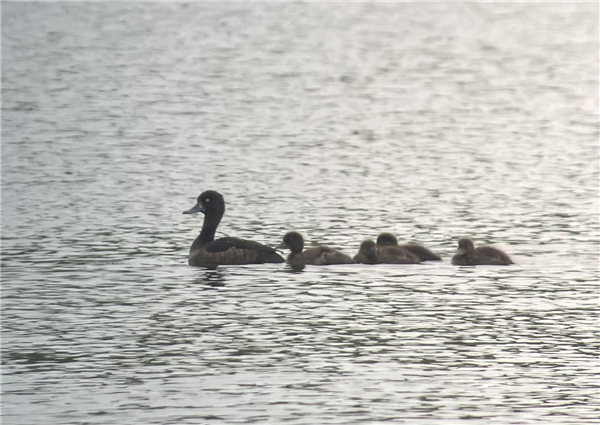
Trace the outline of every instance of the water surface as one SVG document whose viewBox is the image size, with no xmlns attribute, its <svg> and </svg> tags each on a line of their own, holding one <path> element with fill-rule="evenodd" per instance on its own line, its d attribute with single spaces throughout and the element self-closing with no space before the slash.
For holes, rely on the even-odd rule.
<svg viewBox="0 0 600 425">
<path fill-rule="evenodd" d="M 337 4 L 9 3 L 2 6 L 2 422 L 8 424 L 389 423 L 426 424 L 595 424 L 598 414 L 598 4 L 588 3 L 459 3 Z M 227 267 L 210 270 L 187 268 L 186 253 L 200 226 L 199 218 L 181 215 L 206 188 L 223 193 L 228 209 L 218 232 L 276 245 L 287 230 L 299 230 L 310 244 L 330 244 L 354 255 L 361 241 L 388 230 L 403 240 L 417 240 L 443 256 L 444 262 L 415 265 L 309 267 L 297 274 L 282 265 Z M 452 267 L 449 262 L 462 235 L 505 249 L 518 264 L 510 267 Z"/>
</svg>

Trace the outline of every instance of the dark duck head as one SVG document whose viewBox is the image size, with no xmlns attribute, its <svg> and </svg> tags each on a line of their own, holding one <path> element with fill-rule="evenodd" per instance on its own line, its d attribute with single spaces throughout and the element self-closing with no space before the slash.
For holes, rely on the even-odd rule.
<svg viewBox="0 0 600 425">
<path fill-rule="evenodd" d="M 200 212 L 204 214 L 205 216 L 201 232 L 192 245 L 190 249 L 190 252 L 213 241 L 218 226 L 225 212 L 225 204 L 223 196 L 219 193 L 213 190 L 208 190 L 203 192 L 198 196 L 196 205 L 188 210 L 183 212 L 183 214 L 195 214 Z"/>
</svg>

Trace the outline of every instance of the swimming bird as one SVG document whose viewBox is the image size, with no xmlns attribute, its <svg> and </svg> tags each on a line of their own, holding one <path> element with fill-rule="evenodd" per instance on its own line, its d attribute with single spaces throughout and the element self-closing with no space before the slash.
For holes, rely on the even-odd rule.
<svg viewBox="0 0 600 425">
<path fill-rule="evenodd" d="M 358 252 L 353 258 L 353 263 L 373 264 L 377 264 L 377 255 L 375 243 L 373 240 L 367 239 L 362 242 L 359 248 Z"/>
<path fill-rule="evenodd" d="M 286 261 L 270 247 L 253 241 L 232 237 L 225 237 L 214 240 L 216 231 L 225 211 L 225 204 L 223 196 L 214 190 L 208 190 L 201 193 L 197 200 L 197 204 L 182 214 L 194 214 L 201 212 L 205 215 L 201 232 L 191 246 L 187 262 L 191 266 L 198 266 L 213 267 L 219 265 L 233 265 L 275 263 L 282 263 Z"/>
<path fill-rule="evenodd" d="M 358 254 L 353 259 L 354 263 L 375 264 L 381 264 L 385 263 L 390 264 L 416 264 L 421 262 L 420 258 L 410 252 L 403 249 L 397 246 L 389 246 L 377 247 L 375 243 L 371 240 L 366 240 L 361 243 Z"/>
<path fill-rule="evenodd" d="M 352 264 L 352 258 L 340 251 L 327 246 L 319 246 L 307 249 L 303 251 L 304 245 L 304 240 L 302 235 L 294 230 L 285 234 L 281 244 L 276 247 L 279 249 L 288 249 L 291 251 L 286 262 L 295 268 L 300 268 L 309 264 L 314 265 Z"/>
<path fill-rule="evenodd" d="M 380 234 L 377 239 L 377 247 L 397 246 L 405 250 L 410 252 L 418 257 L 422 261 L 441 261 L 441 257 L 422 245 L 415 243 L 410 243 L 399 245 L 397 239 L 394 235 L 390 233 L 385 232 Z"/>
<path fill-rule="evenodd" d="M 468 238 L 461 238 L 458 242 L 458 247 L 457 252 L 453 257 L 451 261 L 453 265 L 509 265 L 514 263 L 508 255 L 499 249 L 491 246 L 480 246 L 475 248 L 473 241 Z"/>
</svg>

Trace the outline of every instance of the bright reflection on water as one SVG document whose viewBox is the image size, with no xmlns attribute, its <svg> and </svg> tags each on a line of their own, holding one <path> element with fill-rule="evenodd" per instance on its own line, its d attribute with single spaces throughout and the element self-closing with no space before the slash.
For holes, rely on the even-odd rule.
<svg viewBox="0 0 600 425">
<path fill-rule="evenodd" d="M 372 423 L 443 424 L 583 424 L 597 421 L 598 141 L 598 5 L 593 3 L 483 3 L 315 4 L 125 4 L 103 3 L 4 3 L 2 7 L 2 368 L 3 424 L 139 424 L 260 423 L 331 424 Z M 390 230 L 402 240 L 417 240 L 443 256 L 444 262 L 415 265 L 310 267 L 296 274 L 283 265 L 222 267 L 212 271 L 186 267 L 186 253 L 201 224 L 196 217 L 182 216 L 202 190 L 211 188 L 224 194 L 228 208 L 219 232 L 275 245 L 289 229 L 303 232 L 309 244 L 330 244 L 354 255 L 362 239 Z M 510 267 L 451 267 L 450 260 L 462 235 L 503 248 L 519 263 Z"/>
</svg>

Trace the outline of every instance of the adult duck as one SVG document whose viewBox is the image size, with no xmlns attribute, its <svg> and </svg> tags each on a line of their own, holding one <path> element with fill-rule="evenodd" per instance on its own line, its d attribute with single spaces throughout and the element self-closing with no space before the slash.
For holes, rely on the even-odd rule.
<svg viewBox="0 0 600 425">
<path fill-rule="evenodd" d="M 294 268 L 301 268 L 307 265 L 322 265 L 345 264 L 349 264 L 353 263 L 352 258 L 338 250 L 327 246 L 319 246 L 310 248 L 303 251 L 304 245 L 304 239 L 302 235 L 294 230 L 285 234 L 283 238 L 283 242 L 276 247 L 279 249 L 289 249 L 290 253 L 286 261 Z"/>
<path fill-rule="evenodd" d="M 416 243 L 410 243 L 399 245 L 397 238 L 393 234 L 385 232 L 380 234 L 377 239 L 377 248 L 385 247 L 389 247 L 396 246 L 402 249 L 411 253 L 416 256 L 422 261 L 441 261 L 441 257 L 425 247 Z"/>
<path fill-rule="evenodd" d="M 458 242 L 458 247 L 457 252 L 453 257 L 451 261 L 453 265 L 473 266 L 476 265 L 509 265 L 514 263 L 510 257 L 500 249 L 490 246 L 480 246 L 476 248 L 472 240 L 468 238 L 461 238 Z"/>
<path fill-rule="evenodd" d="M 195 214 L 200 212 L 204 214 L 202 230 L 191 246 L 188 258 L 188 265 L 194 266 L 214 267 L 220 265 L 237 265 L 271 263 L 282 263 L 286 261 L 270 247 L 253 241 L 232 237 L 225 237 L 214 240 L 216 231 L 225 211 L 225 204 L 223 196 L 214 190 L 208 190 L 199 195 L 196 205 L 182 214 Z"/>
</svg>

